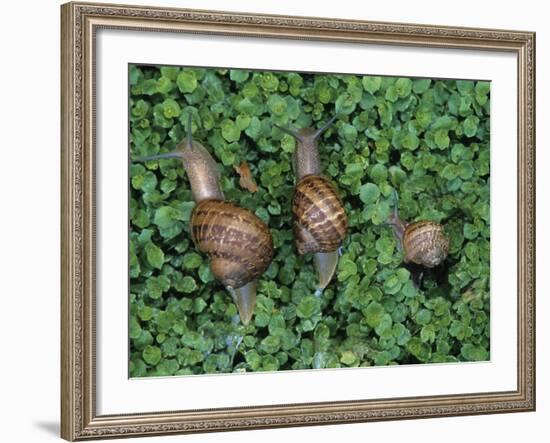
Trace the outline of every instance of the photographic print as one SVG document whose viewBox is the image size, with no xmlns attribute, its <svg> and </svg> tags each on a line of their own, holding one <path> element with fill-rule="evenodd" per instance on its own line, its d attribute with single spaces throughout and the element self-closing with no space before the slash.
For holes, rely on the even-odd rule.
<svg viewBox="0 0 550 443">
<path fill-rule="evenodd" d="M 345 19 L 71 2 L 61 7 L 61 436 L 68 440 L 167 435 L 531 411 L 535 410 L 535 32 L 386 22 Z"/>
<path fill-rule="evenodd" d="M 128 75 L 130 135 L 129 230 L 129 377 L 179 376 L 209 374 L 485 361 L 490 360 L 490 81 L 422 78 L 130 64 Z"/>
</svg>

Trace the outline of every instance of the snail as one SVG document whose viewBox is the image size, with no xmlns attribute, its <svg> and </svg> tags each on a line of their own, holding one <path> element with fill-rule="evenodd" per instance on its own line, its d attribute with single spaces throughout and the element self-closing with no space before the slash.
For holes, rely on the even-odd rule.
<svg viewBox="0 0 550 443">
<path fill-rule="evenodd" d="M 191 122 L 192 118 L 190 113 L 186 140 L 178 144 L 174 152 L 147 157 L 138 160 L 145 161 L 164 158 L 180 158 L 189 179 L 193 198 L 196 203 L 191 215 L 190 222 L 191 236 L 198 250 L 209 255 L 212 273 L 225 287 L 231 295 L 238 309 L 239 315 L 243 324 L 248 324 L 253 315 L 256 299 L 256 281 L 268 267 L 273 257 L 274 252 L 271 234 L 267 225 L 252 212 L 224 199 L 224 195 L 220 186 L 218 165 L 204 146 L 192 140 Z"/>
<path fill-rule="evenodd" d="M 442 263 L 448 255 L 449 247 L 449 240 L 440 224 L 432 221 L 420 221 L 412 223 L 406 223 L 399 217 L 398 208 L 398 198 L 396 190 L 393 191 L 394 209 L 386 224 L 391 227 L 399 243 L 399 248 L 404 251 L 404 262 L 417 264 L 429 268 L 435 267 Z"/>
<path fill-rule="evenodd" d="M 347 234 L 348 220 L 340 197 L 337 190 L 328 178 L 322 175 L 317 143 L 318 137 L 334 122 L 336 115 L 319 129 L 305 128 L 295 132 L 287 128 L 275 125 L 279 129 L 295 138 L 298 143 L 294 156 L 294 168 L 297 179 L 292 202 L 293 224 L 293 229 L 297 250 L 300 255 L 313 253 L 315 266 L 318 278 L 317 294 L 321 293 L 331 281 L 338 263 L 339 249 Z"/>
</svg>

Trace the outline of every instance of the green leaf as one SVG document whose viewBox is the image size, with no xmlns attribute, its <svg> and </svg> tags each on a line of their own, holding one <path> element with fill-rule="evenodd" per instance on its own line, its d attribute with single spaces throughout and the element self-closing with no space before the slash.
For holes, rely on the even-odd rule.
<svg viewBox="0 0 550 443">
<path fill-rule="evenodd" d="M 344 255 L 339 261 L 338 266 L 338 281 L 344 281 L 350 277 L 356 275 L 358 270 L 356 264 L 348 255 Z"/>
<path fill-rule="evenodd" d="M 475 85 L 475 90 L 476 94 L 483 95 L 487 95 L 490 91 L 490 82 L 486 81 L 477 81 Z"/>
<path fill-rule="evenodd" d="M 474 82 L 472 81 L 463 81 L 459 80 L 456 82 L 458 90 L 459 91 L 461 95 L 466 95 L 471 94 L 474 88 Z"/>
<path fill-rule="evenodd" d="M 161 349 L 156 346 L 155 346 L 150 345 L 146 346 L 142 353 L 143 360 L 148 364 L 153 366 L 157 364 L 161 359 Z"/>
<path fill-rule="evenodd" d="M 421 362 L 426 362 L 430 359 L 431 355 L 431 350 L 430 346 L 420 340 L 419 338 L 413 337 L 408 342 L 406 346 L 408 352 L 409 352 Z"/>
<path fill-rule="evenodd" d="M 170 281 L 167 276 L 161 275 L 162 276 L 148 278 L 146 282 L 147 294 L 150 298 L 154 299 L 158 299 L 162 297 L 162 294 L 168 290 L 170 286 Z"/>
<path fill-rule="evenodd" d="M 146 305 L 138 309 L 138 315 L 142 321 L 149 321 L 153 316 L 153 310 L 150 306 L 146 306 Z"/>
<path fill-rule="evenodd" d="M 262 357 L 262 370 L 267 371 L 275 371 L 279 369 L 279 362 L 277 358 L 271 355 L 267 355 Z"/>
<path fill-rule="evenodd" d="M 257 370 L 261 367 L 262 357 L 258 354 L 256 350 L 249 350 L 245 355 L 245 359 L 249 367 L 253 370 Z"/>
<path fill-rule="evenodd" d="M 180 70 L 178 67 L 164 66 L 166 67 L 160 67 L 160 71 L 163 77 L 167 78 L 171 80 L 176 80 L 178 74 Z"/>
<path fill-rule="evenodd" d="M 476 226 L 470 223 L 466 223 L 465 225 L 464 223 L 464 229 L 463 233 L 465 238 L 471 240 L 472 240 L 478 237 L 479 232 Z"/>
<path fill-rule="evenodd" d="M 179 340 L 175 337 L 170 337 L 162 343 L 161 348 L 162 354 L 165 356 L 175 356 L 179 346 Z"/>
<path fill-rule="evenodd" d="M 448 135 L 448 131 L 444 129 L 440 129 L 435 131 L 434 135 L 434 139 L 436 144 L 439 149 L 445 149 L 449 146 L 450 142 L 450 139 Z"/>
<path fill-rule="evenodd" d="M 148 242 L 145 247 L 145 251 L 148 263 L 154 268 L 161 269 L 164 263 L 164 254 L 162 250 L 152 242 Z"/>
<path fill-rule="evenodd" d="M 182 278 L 181 289 L 184 293 L 190 293 L 194 292 L 197 288 L 197 286 L 195 280 L 190 276 L 186 276 Z"/>
<path fill-rule="evenodd" d="M 418 324 L 425 325 L 429 324 L 431 320 L 432 316 L 432 314 L 430 310 L 426 309 L 420 309 L 416 314 L 415 319 Z"/>
<path fill-rule="evenodd" d="M 339 361 L 348 366 L 356 366 L 358 362 L 358 359 L 356 355 L 351 351 L 343 351 Z"/>
<path fill-rule="evenodd" d="M 240 139 L 241 130 L 237 124 L 233 120 L 227 119 L 221 123 L 222 135 L 224 139 L 228 142 L 234 142 Z"/>
<path fill-rule="evenodd" d="M 402 284 L 399 279 L 398 275 L 393 275 L 386 279 L 384 283 L 384 289 L 385 293 L 392 295 L 393 295 L 400 291 Z"/>
<path fill-rule="evenodd" d="M 202 259 L 201 256 L 196 253 L 192 252 L 188 253 L 183 256 L 183 264 L 186 269 L 195 269 L 199 267 L 202 263 Z"/>
<path fill-rule="evenodd" d="M 281 343 L 280 337 L 278 336 L 272 336 L 270 335 L 262 340 L 260 345 L 260 349 L 264 352 L 268 354 L 272 354 L 278 351 L 280 347 Z"/>
<path fill-rule="evenodd" d="M 281 97 L 277 95 L 271 95 L 269 99 L 268 100 L 267 104 L 272 114 L 279 116 L 284 115 L 287 109 L 287 102 Z"/>
<path fill-rule="evenodd" d="M 249 76 L 249 71 L 237 69 L 231 69 L 230 72 L 230 79 L 235 82 L 237 83 L 241 83 L 247 80 Z"/>
<path fill-rule="evenodd" d="M 382 82 L 382 78 L 380 77 L 374 77 L 364 76 L 362 79 L 362 84 L 364 89 L 368 92 L 372 94 L 373 94 L 379 90 Z"/>
<path fill-rule="evenodd" d="M 380 191 L 377 185 L 372 183 L 368 183 L 361 186 L 360 191 L 360 198 L 363 203 L 367 204 L 374 203 L 378 199 L 380 195 Z"/>
<path fill-rule="evenodd" d="M 473 137 L 476 133 L 478 128 L 479 120 L 479 118 L 475 116 L 470 116 L 464 121 L 463 126 L 464 134 L 469 137 Z"/>
<path fill-rule="evenodd" d="M 422 94 L 428 90 L 432 81 L 429 79 L 416 79 L 414 80 L 413 81 L 413 92 L 417 94 Z"/>
<path fill-rule="evenodd" d="M 400 98 L 401 97 L 405 97 L 409 95 L 411 93 L 413 84 L 412 80 L 408 78 L 398 78 L 395 84 L 396 90 Z"/>
<path fill-rule="evenodd" d="M 137 320 L 134 316 L 130 316 L 129 327 L 129 335 L 131 339 L 136 339 L 140 337 L 142 332 L 141 326 Z"/>
<path fill-rule="evenodd" d="M 298 304 L 296 308 L 296 313 L 298 317 L 306 319 L 312 318 L 316 314 L 320 312 L 320 306 L 319 299 L 314 296 L 309 295 L 302 298 Z"/>
<path fill-rule="evenodd" d="M 384 96 L 386 100 L 392 103 L 394 103 L 398 100 L 399 96 L 398 90 L 397 89 L 395 85 L 390 85 L 386 91 L 385 96 Z"/>
<path fill-rule="evenodd" d="M 181 113 L 181 109 L 178 104 L 174 99 L 168 98 L 163 103 L 163 113 L 166 118 L 170 118 L 179 117 L 180 113 Z"/>
<path fill-rule="evenodd" d="M 413 133 L 411 132 L 407 132 L 403 137 L 401 141 L 403 147 L 410 150 L 414 150 L 418 148 L 420 143 L 420 139 Z"/>
<path fill-rule="evenodd" d="M 177 85 L 179 89 L 182 93 L 192 93 L 197 88 L 198 84 L 196 74 L 192 71 L 186 70 L 182 70 L 178 75 L 176 81 Z"/>
<path fill-rule="evenodd" d="M 173 226 L 176 221 L 181 220 L 181 216 L 178 210 L 170 206 L 162 206 L 156 210 L 153 222 L 161 229 L 167 229 Z"/>
<path fill-rule="evenodd" d="M 490 82 L 480 81 L 247 70 L 243 69 L 129 65 L 129 159 L 172 152 L 187 135 L 187 115 L 193 114 L 194 139 L 206 146 L 219 166 L 220 184 L 226 199 L 252 211 L 269 227 L 276 252 L 267 270 L 258 278 L 257 299 L 252 323 L 243 326 L 231 296 L 213 276 L 209 259 L 194 244 L 189 223 L 194 204 L 187 172 L 179 160 L 167 159 L 130 163 L 129 242 L 129 376 L 161 376 L 389 365 L 470 361 L 485 361 L 489 358 L 491 302 L 490 283 L 490 157 L 491 97 Z M 318 151 L 323 173 L 336 184 L 348 219 L 347 233 L 341 245 L 336 275 L 322 293 L 314 296 L 318 282 L 312 254 L 297 254 L 291 208 L 296 181 L 294 153 L 299 142 L 274 125 L 296 129 L 319 128 L 338 111 L 338 120 L 319 138 Z M 403 251 L 387 222 L 394 208 L 393 189 L 397 190 L 399 216 L 408 223 L 427 219 L 442 223 L 450 241 L 449 255 L 441 267 L 421 270 L 403 263 Z M 246 161 L 259 188 L 254 193 L 241 186 L 233 166 Z M 143 355 L 146 347 L 160 349 L 161 358 L 148 364 Z"/>
<path fill-rule="evenodd" d="M 465 343 L 461 348 L 461 354 L 463 358 L 467 361 L 485 361 L 489 359 L 489 354 L 486 349 L 480 346 L 476 346 L 469 343 Z"/>
<path fill-rule="evenodd" d="M 374 165 L 370 171 L 370 176 L 371 178 L 374 182 L 379 184 L 387 179 L 387 170 L 385 166 L 379 163 L 375 165 Z"/>
<path fill-rule="evenodd" d="M 352 95 L 348 92 L 345 92 L 339 96 L 336 100 L 335 105 L 335 110 L 337 114 L 341 114 L 348 115 L 352 113 L 355 109 L 357 104 Z"/>
<path fill-rule="evenodd" d="M 434 327 L 431 325 L 425 325 L 421 330 L 420 336 L 422 341 L 428 343 L 433 343 L 435 340 L 436 335 Z"/>
<path fill-rule="evenodd" d="M 374 328 L 378 326 L 382 320 L 382 318 L 385 313 L 383 306 L 379 303 L 375 302 L 371 302 L 368 306 L 364 311 L 365 318 L 369 326 Z"/>
</svg>

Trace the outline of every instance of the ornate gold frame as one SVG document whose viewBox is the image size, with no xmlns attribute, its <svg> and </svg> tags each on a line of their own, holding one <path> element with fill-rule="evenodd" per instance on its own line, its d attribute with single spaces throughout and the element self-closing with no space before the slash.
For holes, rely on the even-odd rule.
<svg viewBox="0 0 550 443">
<path fill-rule="evenodd" d="M 135 436 L 359 422 L 411 418 L 421 418 L 535 410 L 535 33 L 526 32 L 312 18 L 99 4 L 69 3 L 61 7 L 62 29 L 61 52 L 62 94 L 61 235 L 62 239 L 61 360 L 61 436 L 70 441 L 110 437 Z M 100 28 L 180 32 L 350 42 L 506 51 L 516 54 L 518 61 L 518 381 L 516 391 L 457 395 L 305 404 L 98 416 L 95 410 L 95 336 L 95 268 L 94 73 L 94 34 Z"/>
</svg>

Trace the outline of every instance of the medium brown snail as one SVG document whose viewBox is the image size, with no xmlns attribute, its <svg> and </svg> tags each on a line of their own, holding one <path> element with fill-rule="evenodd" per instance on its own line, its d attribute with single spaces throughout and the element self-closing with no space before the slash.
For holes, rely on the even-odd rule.
<svg viewBox="0 0 550 443">
<path fill-rule="evenodd" d="M 421 221 L 413 223 L 406 223 L 399 217 L 397 192 L 394 190 L 393 194 L 394 202 L 394 209 L 392 214 L 386 224 L 390 226 L 399 242 L 399 247 L 404 251 L 404 262 L 409 263 L 414 263 L 429 268 L 435 267 L 442 263 L 448 255 L 449 247 L 449 240 L 444 231 L 442 225 L 432 221 Z"/>
<path fill-rule="evenodd" d="M 274 255 L 272 236 L 267 225 L 250 211 L 225 200 L 219 181 L 218 165 L 204 146 L 192 140 L 191 125 L 191 114 L 189 114 L 186 140 L 179 144 L 174 152 L 141 158 L 142 161 L 164 158 L 180 158 L 190 181 L 191 191 L 196 204 L 192 212 L 190 221 L 191 235 L 197 248 L 209 256 L 212 273 L 228 290 L 237 306 L 242 323 L 247 325 L 253 316 L 256 299 L 256 280 L 268 267 Z"/>
<path fill-rule="evenodd" d="M 298 143 L 294 156 L 294 167 L 297 180 L 292 203 L 294 237 L 299 255 L 313 253 L 315 266 L 318 277 L 318 293 L 325 289 L 333 277 L 339 259 L 339 248 L 346 237 L 348 221 L 341 199 L 335 187 L 328 178 L 322 175 L 317 143 L 318 137 L 332 124 L 336 117 L 335 116 L 319 129 L 305 128 L 296 132 L 284 127 L 277 127 L 295 138 Z"/>
</svg>

